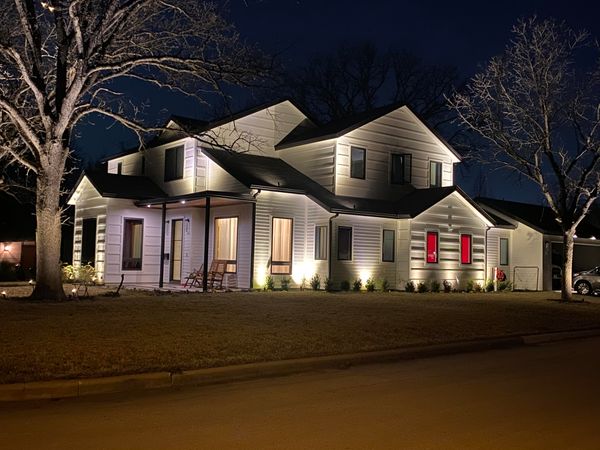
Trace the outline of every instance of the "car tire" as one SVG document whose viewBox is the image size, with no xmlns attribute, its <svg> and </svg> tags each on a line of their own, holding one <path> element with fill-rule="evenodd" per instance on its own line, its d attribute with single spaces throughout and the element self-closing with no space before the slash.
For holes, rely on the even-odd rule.
<svg viewBox="0 0 600 450">
<path fill-rule="evenodd" d="M 587 295 L 591 294 L 592 291 L 590 283 L 586 281 L 580 281 L 575 284 L 575 289 L 579 294 L 583 295 Z"/>
</svg>

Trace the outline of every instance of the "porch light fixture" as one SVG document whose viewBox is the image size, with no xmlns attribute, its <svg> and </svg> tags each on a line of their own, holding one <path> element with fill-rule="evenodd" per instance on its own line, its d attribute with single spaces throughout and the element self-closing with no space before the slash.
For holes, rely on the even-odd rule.
<svg viewBox="0 0 600 450">
<path fill-rule="evenodd" d="M 147 208 L 150 208 L 152 206 L 149 204 L 148 203 Z"/>
<path fill-rule="evenodd" d="M 184 204 L 187 202 L 184 200 L 183 200 L 179 203 Z"/>
<path fill-rule="evenodd" d="M 32 279 L 30 279 L 28 283 L 31 287 L 34 283 L 34 280 Z"/>
</svg>

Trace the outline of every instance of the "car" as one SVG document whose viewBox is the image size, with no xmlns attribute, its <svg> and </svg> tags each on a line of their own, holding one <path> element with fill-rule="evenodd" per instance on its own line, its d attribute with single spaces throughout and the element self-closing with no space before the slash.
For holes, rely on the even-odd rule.
<svg viewBox="0 0 600 450">
<path fill-rule="evenodd" d="M 576 291 L 580 294 L 585 295 L 600 293 L 600 265 L 592 269 L 580 272 L 574 274 L 573 279 L 573 286 Z"/>
</svg>

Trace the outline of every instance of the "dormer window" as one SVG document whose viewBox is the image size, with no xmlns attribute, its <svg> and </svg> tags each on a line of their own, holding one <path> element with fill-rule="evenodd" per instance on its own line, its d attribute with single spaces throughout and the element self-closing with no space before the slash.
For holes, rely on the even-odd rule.
<svg viewBox="0 0 600 450">
<path fill-rule="evenodd" d="M 392 184 L 411 184 L 412 160 L 412 155 L 408 154 L 392 154 L 391 157 L 391 180 L 390 180 Z"/>
<path fill-rule="evenodd" d="M 366 149 L 352 146 L 351 149 L 351 161 L 350 174 L 351 178 L 365 179 L 366 165 Z"/>
<path fill-rule="evenodd" d="M 165 152 L 165 164 L 164 181 L 171 181 L 181 179 L 183 178 L 184 158 L 184 146 L 178 146 L 178 147 L 167 149 Z"/>
</svg>

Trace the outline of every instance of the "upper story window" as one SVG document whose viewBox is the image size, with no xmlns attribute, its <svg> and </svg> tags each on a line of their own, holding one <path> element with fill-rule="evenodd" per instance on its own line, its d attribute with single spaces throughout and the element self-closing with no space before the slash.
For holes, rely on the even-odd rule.
<svg viewBox="0 0 600 450">
<path fill-rule="evenodd" d="M 182 146 L 168 149 L 165 152 L 165 164 L 164 181 L 169 181 L 181 179 L 183 178 L 184 156 L 184 147 Z"/>
<path fill-rule="evenodd" d="M 411 184 L 412 160 L 412 155 L 408 154 L 391 154 L 391 184 Z"/>
<path fill-rule="evenodd" d="M 442 187 L 442 163 L 437 161 L 430 161 L 430 187 Z"/>
<path fill-rule="evenodd" d="M 351 178 L 365 179 L 366 165 L 366 149 L 352 146 L 351 149 L 350 174 Z"/>
</svg>

